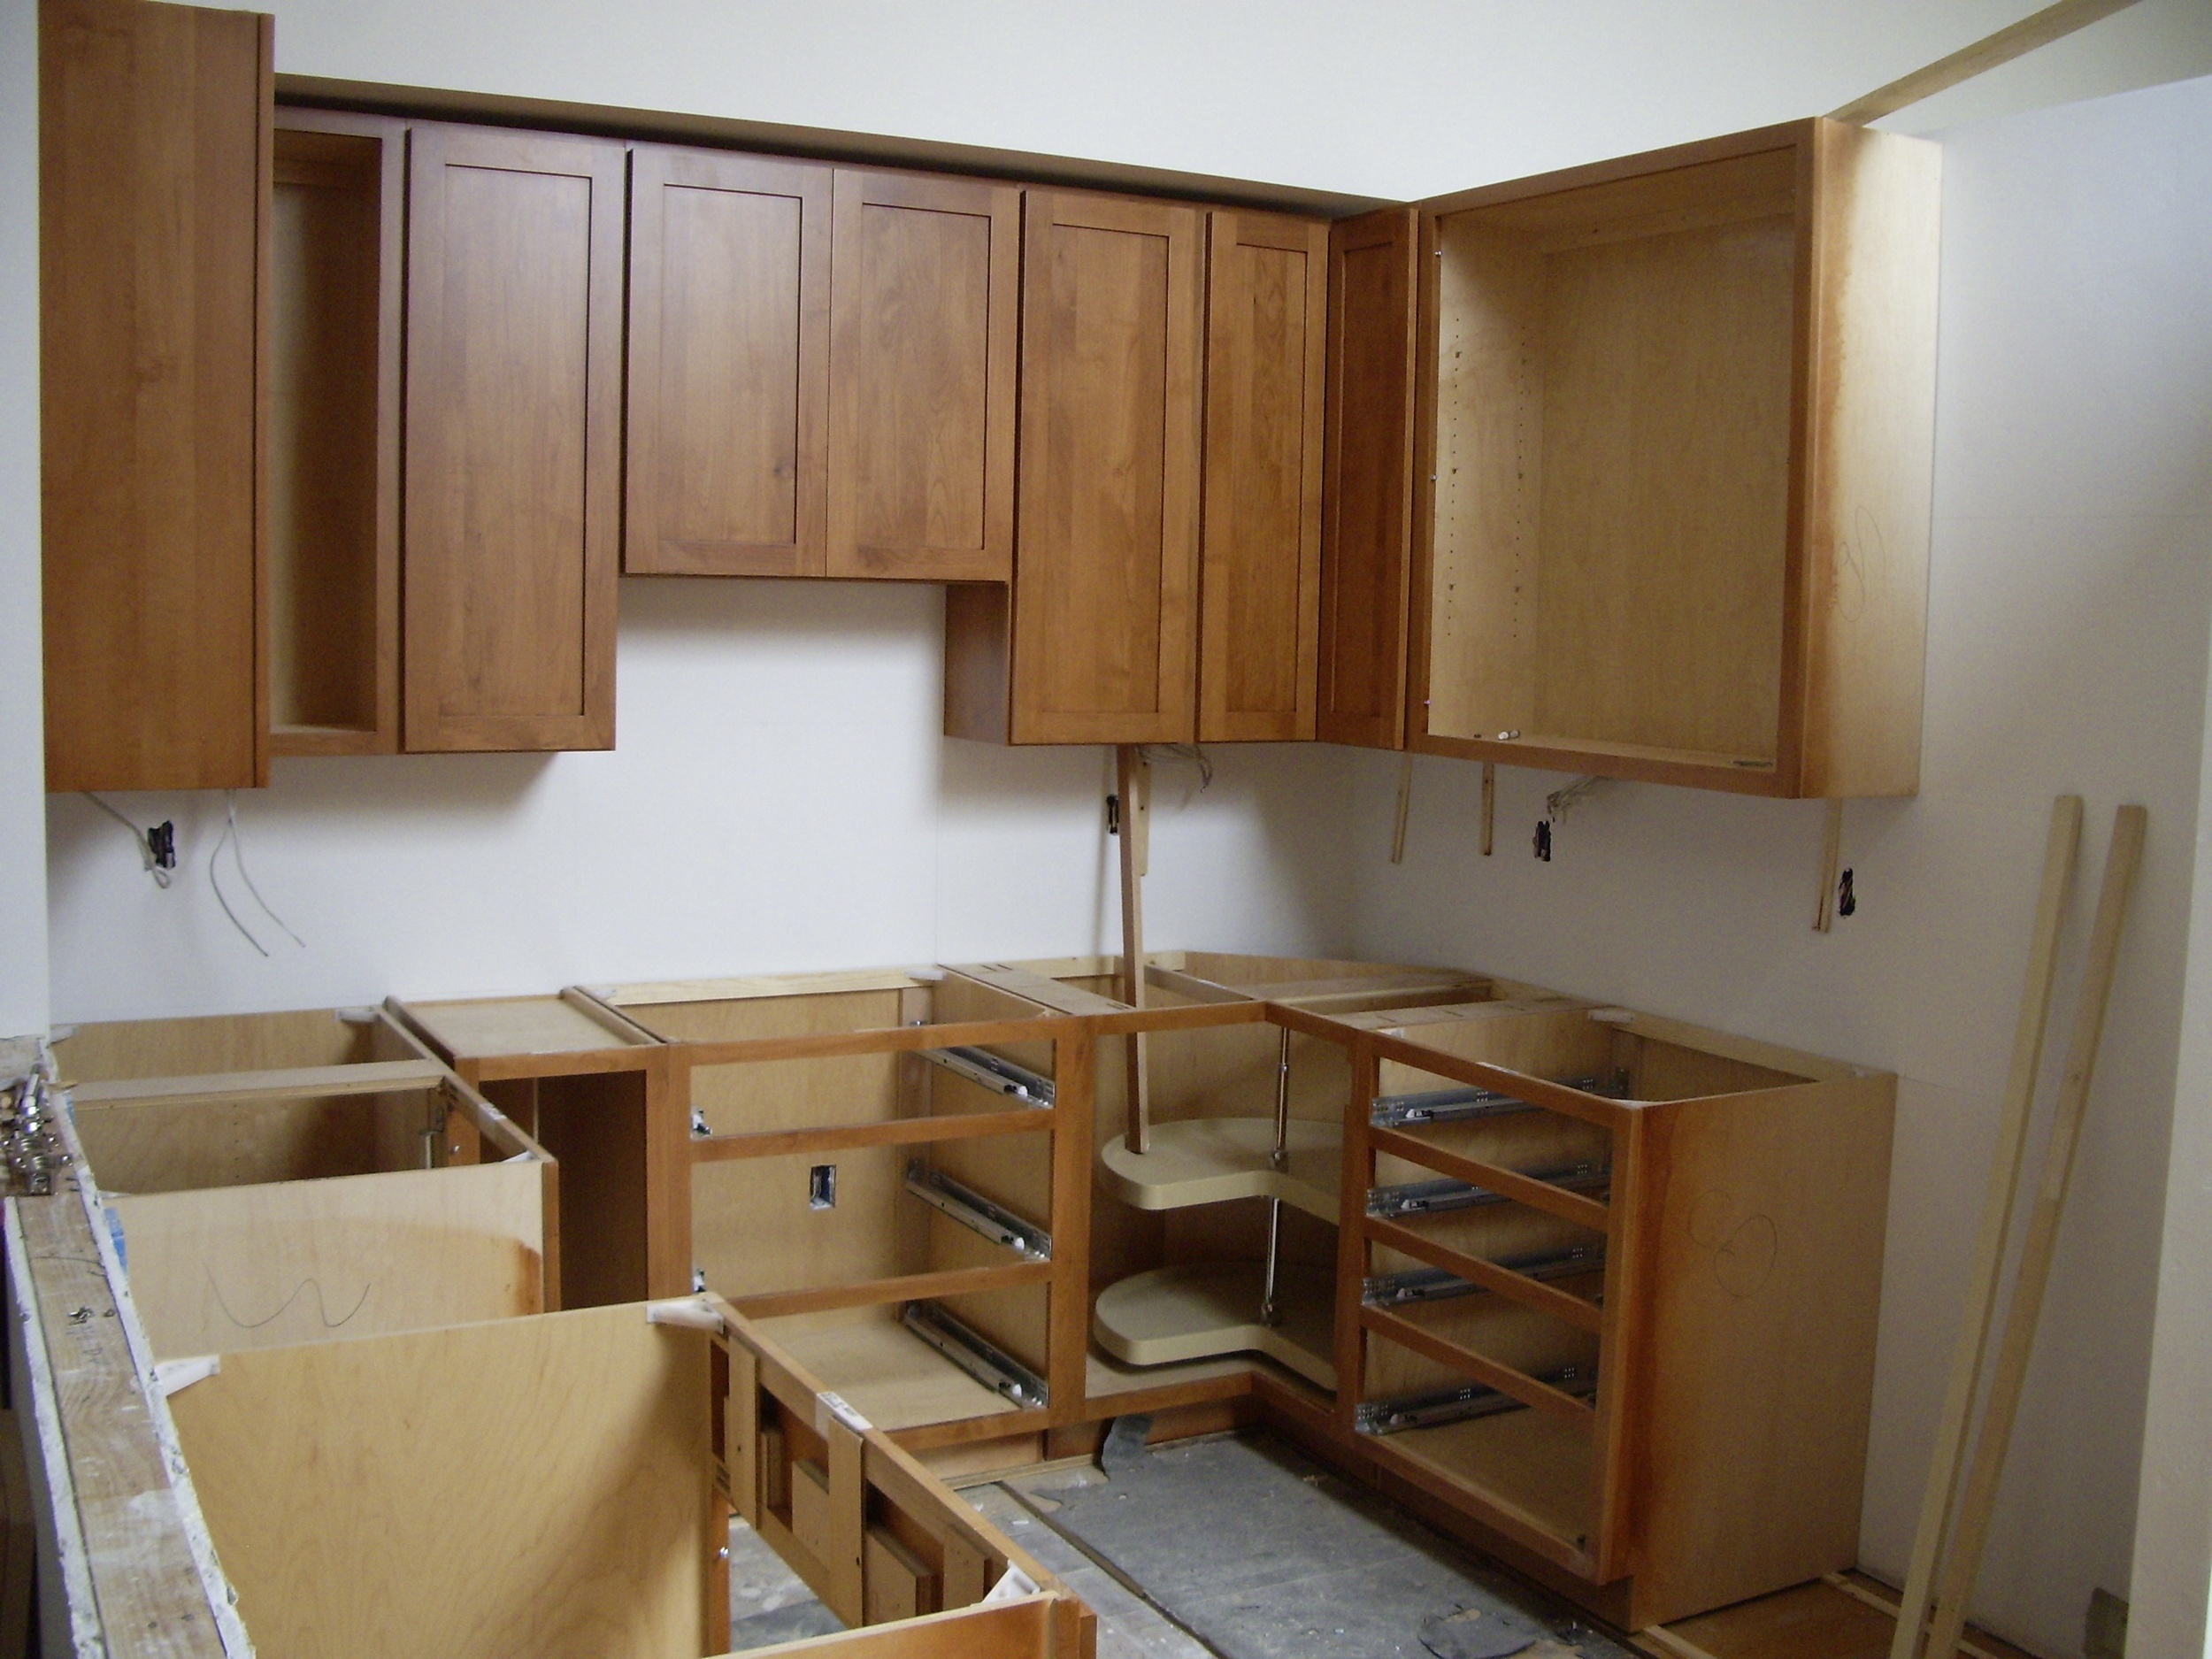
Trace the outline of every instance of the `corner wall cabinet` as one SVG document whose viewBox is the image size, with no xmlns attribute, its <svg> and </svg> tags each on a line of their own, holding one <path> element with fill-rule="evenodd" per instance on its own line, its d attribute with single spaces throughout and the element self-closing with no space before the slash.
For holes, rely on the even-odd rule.
<svg viewBox="0 0 2212 1659">
<path fill-rule="evenodd" d="M 273 42 L 271 19 L 252 13 L 122 0 L 42 0 L 38 9 L 40 150 L 39 227 L 44 715 L 47 788 L 54 791 L 247 787 L 265 780 L 265 708 L 269 665 L 257 635 L 264 606 L 267 448 L 261 424 L 268 370 L 264 332 Z"/>
<path fill-rule="evenodd" d="M 1932 435 L 1939 150 L 1924 142 L 1822 120 L 1801 122 L 1423 203 L 1406 742 L 1425 752 L 1786 796 L 1904 795 L 1916 789 Z M 1344 503 L 1386 502 L 1403 454 L 1360 452 L 1334 475 Z M 1347 366 L 1398 330 L 1398 296 L 1385 284 L 1372 315 L 1344 320 L 1340 352 Z M 1387 687 L 1396 672 L 1385 628 L 1353 679 Z M 1368 539 L 1337 543 L 1364 559 L 1390 514 L 1363 511 Z"/>
</svg>

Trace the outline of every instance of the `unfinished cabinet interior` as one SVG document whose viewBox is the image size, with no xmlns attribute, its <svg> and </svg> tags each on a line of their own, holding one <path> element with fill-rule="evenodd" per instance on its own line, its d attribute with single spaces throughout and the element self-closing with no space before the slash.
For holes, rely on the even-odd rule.
<svg viewBox="0 0 2212 1659">
<path fill-rule="evenodd" d="M 620 527 L 625 151 L 618 141 L 421 123 L 410 132 L 406 367 L 403 694 L 406 748 L 419 751 L 611 748 L 614 732 L 614 615 Z"/>
<path fill-rule="evenodd" d="M 379 1010 L 360 1009 L 87 1025 L 56 1045 L 59 1080 L 70 1088 L 69 1139 L 82 1184 L 96 1185 L 118 1250 L 135 1266 L 132 1289 L 156 1361 L 188 1361 L 255 1348 L 541 1313 L 558 1270 L 557 1164 Z"/>
<path fill-rule="evenodd" d="M 262 326 L 273 53 L 270 19 L 248 12 L 119 0 L 42 0 L 38 9 L 40 171 L 39 214 L 44 726 L 47 787 L 54 791 L 250 787 L 266 780 L 264 729 L 268 665 L 258 642 L 267 479 L 259 415 L 267 369 Z"/>
<path fill-rule="evenodd" d="M 1354 1049 L 1366 1107 L 1348 1120 L 1347 1223 L 1358 1240 L 1341 1263 L 1340 1410 L 1376 1466 L 1476 1519 L 1526 1565 L 1634 1629 L 1841 1571 L 1856 1557 L 1895 1079 L 1615 1009 L 1553 1000 L 1355 1016 L 1368 1034 Z"/>
<path fill-rule="evenodd" d="M 1932 461 L 1939 149 L 1928 142 L 1811 120 L 1432 201 L 1421 208 L 1424 258 L 1409 742 L 1425 752 L 1786 796 L 1901 795 L 1916 790 Z"/>
<path fill-rule="evenodd" d="M 1079 1213 L 1064 1163 L 1066 1124 L 1084 1115 L 1088 1034 L 1035 1003 L 954 973 L 892 972 L 597 987 L 591 995 L 664 1044 L 689 1112 L 691 1256 L 698 1280 L 756 1319 L 872 1421 L 895 1432 L 934 1424 L 987 1422 L 989 1437 L 1037 1431 L 1081 1345 L 1081 1260 L 1058 1248 Z"/>
<path fill-rule="evenodd" d="M 399 747 L 400 418 L 405 186 L 405 124 L 388 118 L 288 108 L 278 110 L 273 139 L 269 338 L 270 583 L 265 645 L 270 660 L 270 745 L 274 755 L 392 753 Z"/>
</svg>

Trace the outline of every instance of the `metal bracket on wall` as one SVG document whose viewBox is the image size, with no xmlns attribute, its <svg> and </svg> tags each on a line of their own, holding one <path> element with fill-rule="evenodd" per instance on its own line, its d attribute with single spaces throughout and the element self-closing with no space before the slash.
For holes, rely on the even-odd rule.
<svg viewBox="0 0 2212 1659">
<path fill-rule="evenodd" d="M 1049 1389 L 1045 1380 L 933 1302 L 914 1302 L 905 1304 L 901 1321 L 912 1333 L 975 1379 L 1019 1407 L 1041 1407 L 1049 1404 Z"/>
<path fill-rule="evenodd" d="M 921 1056 L 991 1092 L 1002 1094 L 1033 1108 L 1048 1109 L 1055 1102 L 1055 1086 L 1053 1081 L 987 1050 L 971 1046 L 920 1049 Z"/>
<path fill-rule="evenodd" d="M 983 1195 L 916 1159 L 909 1164 L 904 1179 L 907 1190 L 930 1206 L 993 1242 L 1012 1248 L 1017 1254 L 1040 1260 L 1050 1260 L 1053 1244 L 1050 1234 Z"/>
</svg>

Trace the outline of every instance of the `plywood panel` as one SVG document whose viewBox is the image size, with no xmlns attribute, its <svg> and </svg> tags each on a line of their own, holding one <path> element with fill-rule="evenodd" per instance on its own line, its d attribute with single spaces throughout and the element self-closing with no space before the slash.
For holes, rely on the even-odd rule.
<svg viewBox="0 0 2212 1659">
<path fill-rule="evenodd" d="M 1310 739 L 1314 735 L 1326 313 L 1327 226 L 1322 222 L 1224 210 L 1209 214 L 1204 526 L 1201 585 L 1200 739 L 1203 741 Z"/>
<path fill-rule="evenodd" d="M 840 169 L 835 175 L 829 571 L 832 575 L 949 581 L 1004 581 L 1013 573 L 1015 368 L 1020 192 L 1008 184 Z"/>
<path fill-rule="evenodd" d="M 800 576 L 826 572 L 831 169 L 816 164 L 640 143 L 632 147 L 625 553 L 627 572 Z"/>
<path fill-rule="evenodd" d="M 894 1147 L 786 1157 L 728 1160 L 698 1164 L 692 1171 L 694 1254 L 711 1289 L 729 1299 L 760 1293 L 849 1284 L 922 1271 L 921 1243 L 927 1208 L 904 1192 L 904 1171 L 911 1149 Z M 835 1208 L 809 1208 L 809 1171 L 818 1163 L 836 1168 Z"/>
<path fill-rule="evenodd" d="M 354 1095 L 205 1103 L 84 1103 L 74 1113 L 88 1160 L 106 1192 L 155 1193 L 367 1174 L 380 1170 L 377 1095 Z M 410 1096 L 424 1124 L 430 1122 L 431 1104 L 419 1094 Z"/>
<path fill-rule="evenodd" d="M 223 1566 L 239 1589 L 241 1612 L 262 1651 L 308 1659 L 506 1659 L 521 1653 L 557 1659 L 661 1658 L 702 1651 L 703 1578 L 716 1516 L 709 1467 L 706 1338 L 699 1332 L 648 1324 L 634 1305 L 351 1341 L 265 1349 L 227 1356 L 220 1372 L 173 1396 L 170 1404 Z"/>
<path fill-rule="evenodd" d="M 1200 445 L 1200 216 L 1188 207 L 1033 190 L 1025 218 L 1020 555 L 1014 601 L 1012 740 L 1018 742 L 1190 741 L 1194 735 Z"/>
<path fill-rule="evenodd" d="M 541 1171 L 535 1161 L 117 1198 L 134 1295 L 158 1359 L 476 1322 L 541 1311 Z"/>
<path fill-rule="evenodd" d="M 613 615 L 619 515 L 624 154 L 618 142 L 421 123 L 411 134 L 408 294 L 405 741 L 411 751 L 608 748 L 613 741 Z"/>
<path fill-rule="evenodd" d="M 365 1011 L 360 1019 L 347 1019 L 329 1009 L 157 1020 L 102 1022 L 79 1025 L 53 1045 L 60 1080 L 65 1084 L 136 1078 L 180 1077 L 355 1064 L 387 1057 L 373 1051 L 380 1018 Z"/>
</svg>

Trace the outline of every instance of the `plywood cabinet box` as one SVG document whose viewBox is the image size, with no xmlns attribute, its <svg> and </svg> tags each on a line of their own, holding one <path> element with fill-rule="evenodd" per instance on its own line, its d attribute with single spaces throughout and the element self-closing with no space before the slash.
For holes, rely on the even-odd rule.
<svg viewBox="0 0 2212 1659">
<path fill-rule="evenodd" d="M 1333 608 L 1323 693 L 1345 740 L 1398 745 L 1392 699 L 1403 688 L 1405 744 L 1424 752 L 1786 796 L 1908 795 L 1916 789 L 1932 460 L 1939 151 L 1932 143 L 1822 120 L 1796 123 L 1422 203 L 1410 288 L 1404 218 L 1338 227 L 1340 418 L 1363 399 L 1384 424 L 1347 430 L 1332 457 Z M 1409 444 L 1395 439 L 1408 380 L 1416 396 Z"/>
<path fill-rule="evenodd" d="M 96 1184 L 120 1250 L 135 1266 L 132 1286 L 156 1361 L 188 1360 L 256 1348 L 534 1314 L 558 1303 L 558 1164 L 379 1010 L 357 1009 L 84 1025 L 55 1045 L 59 1080 L 68 1087 L 81 1181 Z"/>
</svg>

